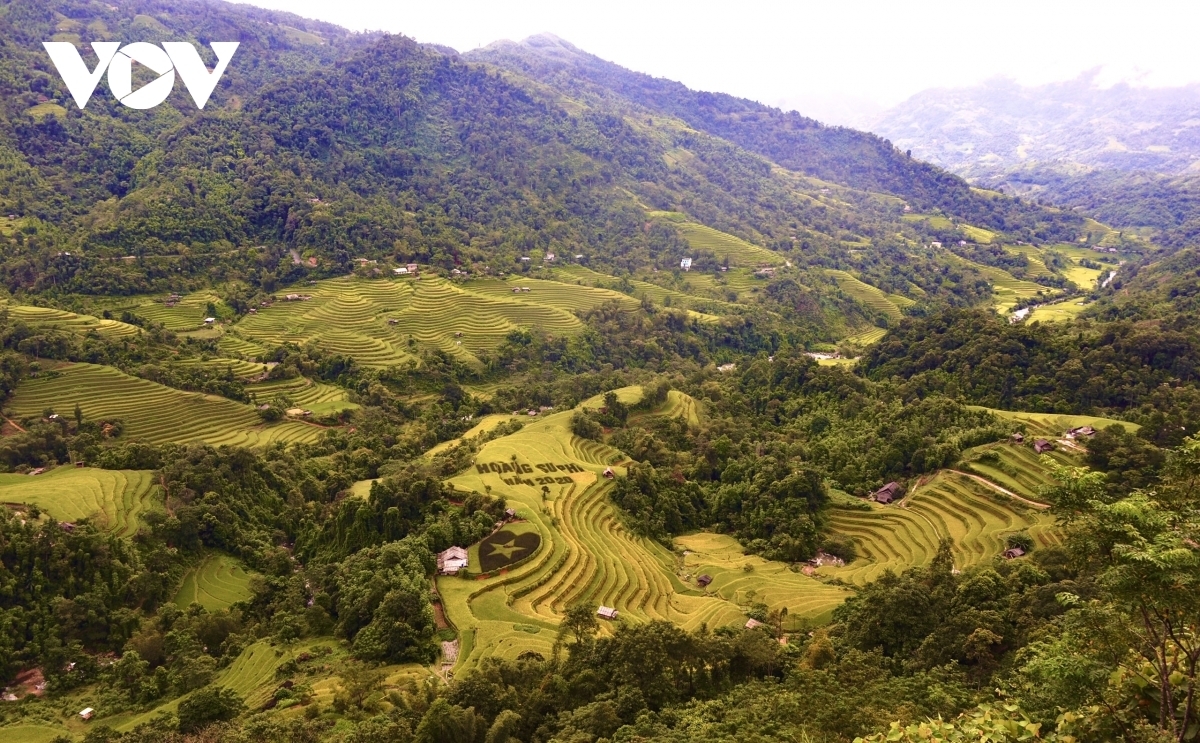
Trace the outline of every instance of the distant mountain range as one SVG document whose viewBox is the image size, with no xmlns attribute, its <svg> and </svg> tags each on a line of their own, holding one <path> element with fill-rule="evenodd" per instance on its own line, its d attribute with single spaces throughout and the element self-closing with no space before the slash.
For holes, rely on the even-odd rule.
<svg viewBox="0 0 1200 743">
<path fill-rule="evenodd" d="M 1171 88 L 1144 88 L 1123 84 L 1102 88 L 1091 73 L 1074 80 L 1027 88 L 1008 80 L 996 80 L 972 88 L 927 90 L 880 115 L 869 128 L 920 159 L 939 165 L 979 185 L 1084 211 L 1120 227 L 1151 227 L 1162 242 L 1183 245 L 1200 235 L 1200 84 Z"/>
<path fill-rule="evenodd" d="M 936 89 L 923 92 L 882 114 L 870 128 L 918 157 L 968 177 L 987 177 L 1033 163 L 1075 164 L 1092 168 L 1154 172 L 1171 175 L 1200 172 L 1200 84 L 1179 88 L 1139 88 L 1123 84 L 1100 88 L 1091 74 L 1074 80 L 1035 87 L 1023 87 L 1009 80 L 995 80 L 976 87 L 961 89 Z"/>
</svg>

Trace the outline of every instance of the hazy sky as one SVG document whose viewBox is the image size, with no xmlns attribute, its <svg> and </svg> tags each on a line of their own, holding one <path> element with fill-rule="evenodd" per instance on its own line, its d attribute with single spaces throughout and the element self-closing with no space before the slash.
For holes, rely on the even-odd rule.
<svg viewBox="0 0 1200 743">
<path fill-rule="evenodd" d="M 504 38 L 516 40 L 541 32 L 551 32 L 590 52 L 635 70 L 681 81 L 693 88 L 725 92 L 851 124 L 865 112 L 890 106 L 925 88 L 971 85 L 1001 75 L 1030 85 L 1072 78 L 1101 66 L 1104 80 L 1135 80 L 1148 85 L 1177 85 L 1200 80 L 1196 33 L 1200 25 L 1200 3 L 1187 0 L 1122 2 L 1038 0 L 920 0 L 831 0 L 793 2 L 678 0 L 335 0 L 251 0 L 251 4 L 294 12 L 357 30 L 372 29 L 403 33 L 420 41 L 442 43 L 464 51 Z"/>
</svg>

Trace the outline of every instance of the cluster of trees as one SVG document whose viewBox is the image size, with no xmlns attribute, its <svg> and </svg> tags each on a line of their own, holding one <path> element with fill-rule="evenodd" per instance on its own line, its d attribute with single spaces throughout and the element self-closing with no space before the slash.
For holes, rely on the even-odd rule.
<svg viewBox="0 0 1200 743">
<path fill-rule="evenodd" d="M 1143 435 L 1160 446 L 1176 445 L 1200 424 L 1197 405 L 1200 339 L 1193 327 L 1156 327 L 1124 321 L 1079 324 L 1066 332 L 1048 325 L 1010 324 L 993 314 L 962 309 L 904 321 L 863 357 L 864 374 L 871 380 L 895 380 L 906 400 L 940 394 L 991 407 L 1064 413 L 1110 414 L 1144 425 Z"/>
</svg>

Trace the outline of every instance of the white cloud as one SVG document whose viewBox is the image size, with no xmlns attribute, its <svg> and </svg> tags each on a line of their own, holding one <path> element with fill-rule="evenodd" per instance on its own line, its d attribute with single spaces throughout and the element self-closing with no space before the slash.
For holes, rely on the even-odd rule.
<svg viewBox="0 0 1200 743">
<path fill-rule="evenodd" d="M 1116 3 L 1074 0 L 1008 0 L 1003 3 L 965 0 L 796 2 L 681 0 L 578 0 L 570 3 L 541 0 L 338 0 L 251 0 L 254 5 L 285 10 L 357 29 L 387 30 L 466 51 L 502 38 L 518 39 L 549 31 L 588 51 L 632 69 L 682 81 L 693 88 L 723 91 L 769 103 L 819 101 L 828 111 L 890 106 L 925 88 L 965 86 L 1002 75 L 1030 85 L 1073 78 L 1084 71 L 1103 67 L 1102 81 L 1135 80 L 1140 84 L 1160 86 L 1200 81 L 1200 55 L 1195 53 L 1194 31 L 1200 24 L 1200 3 L 1160 0 Z"/>
</svg>

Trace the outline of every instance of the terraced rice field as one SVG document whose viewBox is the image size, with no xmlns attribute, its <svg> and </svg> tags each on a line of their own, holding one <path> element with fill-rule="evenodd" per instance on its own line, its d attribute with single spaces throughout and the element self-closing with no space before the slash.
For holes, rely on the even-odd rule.
<svg viewBox="0 0 1200 743">
<path fill-rule="evenodd" d="M 960 258 L 961 262 L 976 269 L 991 283 L 996 310 L 1002 313 L 1007 313 L 1017 302 L 1037 296 L 1041 293 L 1048 296 L 1060 293 L 1058 290 L 1043 286 L 1033 282 L 1016 278 L 1004 270 Z"/>
<path fill-rule="evenodd" d="M 848 342 L 860 346 L 868 346 L 879 341 L 886 335 L 887 330 L 882 328 L 869 328 L 858 332 L 844 339 Z"/>
<path fill-rule="evenodd" d="M 305 301 L 279 302 L 236 324 L 236 335 L 264 347 L 290 342 L 300 344 L 316 342 L 328 350 L 352 356 L 365 366 L 383 367 L 417 362 L 409 342 L 439 349 L 467 360 L 477 361 L 477 354 L 497 348 L 514 328 L 536 328 L 553 333 L 572 333 L 582 328 L 582 323 L 570 313 L 552 306 L 506 296 L 491 296 L 464 289 L 438 278 L 369 281 L 343 278 L 321 282 L 303 292 L 312 298 Z"/>
<path fill-rule="evenodd" d="M 1085 310 L 1088 303 L 1086 300 L 1070 299 L 1066 301 L 1040 306 L 1033 310 L 1029 315 L 1027 322 L 1066 322 L 1074 320 Z"/>
<path fill-rule="evenodd" d="M 1051 277 L 1055 274 L 1047 267 L 1044 261 L 1042 252 L 1036 247 L 1028 245 L 1017 245 L 1015 246 L 1004 246 L 1005 251 L 1014 254 L 1024 255 L 1029 262 L 1028 271 L 1028 275 L 1032 276 L 1035 280 Z"/>
<path fill-rule="evenodd" d="M 62 367 L 55 376 L 45 375 L 23 382 L 9 401 L 9 407 L 17 417 L 39 417 L 47 408 L 68 413 L 78 403 L 86 419 L 121 418 L 125 424 L 123 438 L 157 444 L 199 441 L 213 445 L 260 446 L 276 441 L 293 442 L 314 442 L 321 436 L 322 428 L 296 422 L 286 422 L 264 426 L 253 407 L 216 396 L 178 390 L 127 375 L 110 367 L 79 363 Z"/>
<path fill-rule="evenodd" d="M 669 306 L 686 309 L 689 315 L 704 322 L 717 322 L 720 315 L 737 309 L 738 305 L 722 300 L 697 296 L 673 289 L 664 288 L 649 282 L 631 279 L 630 283 L 634 288 L 633 297 L 640 301 L 644 298 L 661 306 Z M 565 282 L 583 282 L 583 285 L 612 284 L 616 281 L 613 277 L 604 275 L 581 266 L 573 265 L 555 268 L 552 275 Z"/>
<path fill-rule="evenodd" d="M 1090 425 L 1099 430 L 1114 424 L 1126 427 L 1128 431 L 1135 432 L 1140 429 L 1140 425 L 1124 421 L 1093 416 L 1027 412 L 1021 411 L 1008 411 L 978 406 L 966 406 L 972 409 L 987 411 L 1004 420 L 1025 424 L 1027 437 L 1031 435 L 1049 438 L 1057 438 L 1073 428 Z"/>
<path fill-rule="evenodd" d="M 72 522 L 87 518 L 98 526 L 122 536 L 132 536 L 140 526 L 140 516 L 160 507 L 158 486 L 154 484 L 152 473 L 147 471 L 120 471 L 64 466 L 36 476 L 13 474 L 0 475 L 0 503 L 35 506 L 56 520 Z"/>
<path fill-rule="evenodd" d="M 860 586 L 876 579 L 887 569 L 899 572 L 909 567 L 927 564 L 935 555 L 941 538 L 952 539 L 956 569 L 961 569 L 996 558 L 1003 550 L 1007 535 L 1026 530 L 1042 545 L 1056 544 L 1060 537 L 1049 514 L 998 494 L 964 475 L 944 471 L 939 473 L 898 505 L 873 505 L 869 511 L 834 508 L 830 521 L 833 531 L 852 537 L 858 549 L 859 558 L 846 566 L 818 568 L 818 573 Z"/>
<path fill-rule="evenodd" d="M 762 602 L 772 611 L 787 608 L 789 617 L 794 616 L 816 624 L 828 621 L 833 610 L 846 599 L 849 593 L 845 588 L 823 583 L 802 573 L 793 571 L 784 563 L 768 561 L 754 555 L 747 555 L 736 539 L 727 535 L 701 533 L 680 537 L 675 540 L 676 547 L 683 550 L 684 580 L 693 586 L 700 575 L 709 575 L 714 580 L 703 590 L 741 606 Z"/>
<path fill-rule="evenodd" d="M 654 411 L 655 414 L 673 418 L 680 418 L 686 421 L 690 426 L 699 426 L 702 410 L 700 403 L 690 396 L 677 390 L 670 390 L 663 406 L 658 410 Z"/>
<path fill-rule="evenodd" d="M 32 326 L 66 331 L 81 334 L 93 331 L 107 338 L 116 339 L 133 337 L 142 331 L 137 326 L 114 320 L 100 318 L 84 314 L 78 314 L 63 310 L 23 305 L 5 305 L 0 302 L 0 309 L 6 309 L 12 319 L 21 321 Z"/>
<path fill-rule="evenodd" d="M 335 386 L 313 381 L 303 377 L 288 379 L 270 380 L 249 385 L 245 388 L 253 400 L 261 402 L 268 402 L 282 395 L 293 405 L 307 409 L 318 415 L 337 413 L 341 410 L 359 408 L 357 404 L 349 401 L 349 393 L 344 389 Z"/>
<path fill-rule="evenodd" d="M 865 283 L 845 271 L 827 268 L 826 272 L 843 292 L 875 311 L 886 315 L 893 320 L 899 320 L 902 316 L 901 308 L 915 304 L 913 300 L 897 295 L 888 294 L 875 287 Z"/>
<path fill-rule="evenodd" d="M 183 295 L 175 306 L 168 307 L 163 297 L 148 298 L 133 305 L 120 307 L 146 319 L 162 324 L 167 330 L 184 331 L 194 330 L 204 327 L 204 320 L 207 315 L 207 306 L 210 302 L 219 307 L 222 303 L 218 295 L 207 290 L 190 294 Z"/>
<path fill-rule="evenodd" d="M 1038 499 L 1040 490 L 1054 483 L 1038 454 L 1030 446 L 1004 442 L 977 447 L 964 453 L 965 468 L 982 476 L 1006 489 L 1031 499 Z M 1069 455 L 1057 450 L 1047 455 L 1062 465 L 1079 465 Z"/>
<path fill-rule="evenodd" d="M 658 543 L 629 533 L 606 495 L 613 484 L 600 475 L 607 465 L 623 460 L 623 454 L 605 445 L 573 436 L 568 428 L 572 410 L 537 419 L 515 434 L 486 443 L 475 459 L 477 466 L 452 479 L 455 489 L 503 495 L 530 527 L 541 534 L 541 545 L 534 557 L 503 574 L 486 579 L 438 578 L 438 587 L 448 619 L 459 628 L 462 646 L 456 672 L 475 666 L 481 658 L 493 655 L 511 658 L 528 649 L 548 655 L 564 610 L 579 603 L 616 607 L 624 620 L 637 622 L 660 618 L 690 629 L 745 623 L 743 609 L 725 597 L 705 594 L 679 577 L 686 572 L 674 554 Z M 828 596 L 831 589 L 818 581 L 795 574 L 778 598 L 793 590 L 797 615 L 816 619 L 831 607 L 826 601 L 808 601 L 806 590 Z M 478 465 L 515 463 L 533 470 L 523 475 L 479 471 Z M 635 402 L 642 392 L 636 387 L 617 392 L 625 402 Z M 763 577 L 776 576 L 785 566 L 761 563 Z M 682 399 L 675 409 L 686 412 Z M 613 469 L 622 474 L 623 467 L 613 464 Z M 599 405 L 599 398 L 584 403 Z M 544 499 L 541 487 L 549 488 Z"/>
<path fill-rule="evenodd" d="M 182 359 L 172 362 L 179 366 L 187 368 L 196 367 L 202 367 L 212 372 L 221 373 L 230 372 L 236 379 L 245 379 L 254 378 L 266 372 L 268 367 L 262 364 L 235 358 L 214 358 L 212 359 Z"/>
<path fill-rule="evenodd" d="M 229 329 L 221 335 L 217 342 L 218 348 L 223 354 L 239 357 L 252 358 L 257 358 L 267 353 L 267 347 L 261 344 L 241 338 L 236 329 Z"/>
<path fill-rule="evenodd" d="M 914 222 L 927 221 L 932 228 L 940 230 L 949 230 L 954 228 L 954 223 L 949 219 L 943 216 L 922 214 L 906 214 L 901 218 L 905 221 Z"/>
<path fill-rule="evenodd" d="M 249 586 L 251 575 L 236 559 L 223 555 L 208 555 L 200 564 L 188 571 L 175 598 L 175 603 L 181 608 L 185 608 L 193 603 L 198 603 L 210 612 L 226 608 L 233 604 L 251 598 Z"/>
<path fill-rule="evenodd" d="M 639 300 L 626 294 L 611 290 L 547 280 L 518 277 L 510 277 L 506 279 L 486 279 L 471 281 L 465 285 L 470 291 L 489 296 L 547 306 L 573 313 L 592 309 L 613 300 L 627 309 L 636 309 L 640 304 Z M 512 290 L 523 287 L 531 291 L 516 293 Z"/>
<path fill-rule="evenodd" d="M 980 228 L 965 224 L 959 224 L 960 229 L 967 237 L 971 241 L 982 244 L 989 244 L 996 237 L 996 233 L 986 229 Z"/>
<path fill-rule="evenodd" d="M 730 266 L 782 265 L 785 259 L 779 254 L 729 234 L 695 222 L 674 222 L 675 227 L 693 250 L 711 253 L 718 261 L 723 262 L 728 259 Z"/>
</svg>

